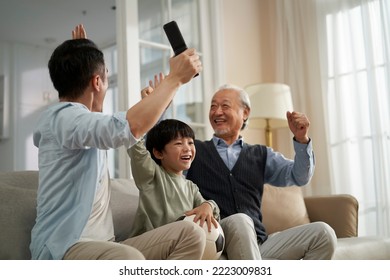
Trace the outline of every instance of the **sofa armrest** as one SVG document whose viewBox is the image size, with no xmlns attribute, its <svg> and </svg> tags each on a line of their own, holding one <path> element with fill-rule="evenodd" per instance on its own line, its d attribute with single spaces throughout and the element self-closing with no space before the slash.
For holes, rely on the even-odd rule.
<svg viewBox="0 0 390 280">
<path fill-rule="evenodd" d="M 333 228 L 338 238 L 349 237 L 356 237 L 358 234 L 358 201 L 354 196 L 346 194 L 340 194 L 338 195 L 304 197 L 304 198 L 310 221 L 312 222 L 319 221 L 325 222 Z"/>
</svg>

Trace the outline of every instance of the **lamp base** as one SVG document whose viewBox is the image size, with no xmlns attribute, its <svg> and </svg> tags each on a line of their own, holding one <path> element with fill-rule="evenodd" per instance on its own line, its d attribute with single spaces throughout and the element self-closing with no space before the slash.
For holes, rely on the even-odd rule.
<svg viewBox="0 0 390 280">
<path fill-rule="evenodd" d="M 266 119 L 265 137 L 266 141 L 266 146 L 273 148 L 272 147 L 272 141 L 273 141 L 272 137 L 272 133 L 271 128 L 269 122 L 271 121 L 268 119 Z"/>
</svg>

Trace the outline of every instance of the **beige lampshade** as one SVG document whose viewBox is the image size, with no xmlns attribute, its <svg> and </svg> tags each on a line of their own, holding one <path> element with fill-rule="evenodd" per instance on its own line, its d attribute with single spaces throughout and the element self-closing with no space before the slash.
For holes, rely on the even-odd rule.
<svg viewBox="0 0 390 280">
<path fill-rule="evenodd" d="M 256 84 L 245 87 L 250 99 L 251 105 L 251 110 L 249 118 L 249 127 L 256 128 L 266 128 L 266 119 L 268 119 L 271 129 L 286 127 L 288 126 L 286 115 L 286 111 L 292 111 L 293 109 L 290 87 L 286 84 L 274 83 L 266 83 L 262 84 Z"/>
</svg>

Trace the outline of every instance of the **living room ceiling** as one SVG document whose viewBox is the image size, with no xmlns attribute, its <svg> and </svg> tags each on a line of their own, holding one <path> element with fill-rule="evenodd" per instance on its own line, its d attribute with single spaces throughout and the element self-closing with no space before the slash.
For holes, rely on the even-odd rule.
<svg viewBox="0 0 390 280">
<path fill-rule="evenodd" d="M 82 23 L 86 28 L 88 37 L 97 43 L 100 47 L 104 47 L 114 43 L 116 36 L 116 31 L 115 0 L 68 0 L 64 1 L 58 0 L 0 0 L 0 41 L 15 42 L 49 48 L 53 48 L 65 40 L 71 38 L 71 31 L 75 25 Z"/>
</svg>

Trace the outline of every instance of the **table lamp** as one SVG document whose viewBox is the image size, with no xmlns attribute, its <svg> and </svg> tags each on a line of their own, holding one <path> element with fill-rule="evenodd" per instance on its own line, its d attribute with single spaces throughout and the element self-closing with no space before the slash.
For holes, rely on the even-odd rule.
<svg viewBox="0 0 390 280">
<path fill-rule="evenodd" d="M 251 105 L 251 112 L 249 118 L 249 127 L 265 129 L 266 146 L 272 147 L 272 130 L 278 128 L 288 127 L 288 124 L 286 116 L 286 111 L 292 111 L 293 109 L 290 87 L 288 85 L 277 83 L 266 83 L 262 84 L 255 84 L 245 87 L 250 99 Z"/>
</svg>

